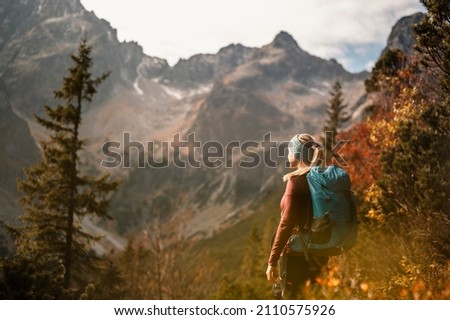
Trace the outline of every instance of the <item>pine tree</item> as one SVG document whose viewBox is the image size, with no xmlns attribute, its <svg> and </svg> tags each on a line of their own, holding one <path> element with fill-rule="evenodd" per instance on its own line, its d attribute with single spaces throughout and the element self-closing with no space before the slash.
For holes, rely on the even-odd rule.
<svg viewBox="0 0 450 320">
<path fill-rule="evenodd" d="M 422 21 L 414 27 L 417 37 L 417 42 L 416 49 L 422 56 L 421 62 L 428 68 L 438 69 L 443 75 L 441 79 L 443 90 L 447 95 L 450 94 L 450 41 L 449 37 L 450 31 L 450 2 L 447 0 L 420 0 L 427 9 L 427 13 Z"/>
<path fill-rule="evenodd" d="M 36 165 L 25 169 L 26 179 L 19 182 L 19 188 L 23 193 L 21 200 L 24 212 L 19 219 L 23 222 L 16 242 L 18 255 L 32 261 L 39 261 L 51 268 L 61 268 L 63 273 L 63 286 L 67 289 L 71 288 L 73 279 L 81 280 L 84 268 L 94 267 L 94 259 L 90 254 L 90 244 L 97 239 L 83 230 L 81 221 L 86 217 L 107 217 L 108 195 L 118 187 L 118 181 L 110 179 L 107 175 L 95 176 L 85 175 L 80 172 L 80 159 L 79 154 L 83 147 L 85 141 L 80 138 L 79 130 L 82 119 L 82 108 L 92 101 L 99 85 L 109 76 L 108 72 L 94 79 L 91 72 L 92 65 L 91 48 L 84 39 L 80 41 L 77 53 L 71 56 L 73 64 L 68 70 L 68 76 L 64 77 L 62 87 L 54 92 L 55 98 L 64 101 L 55 107 L 44 106 L 46 117 L 35 116 L 38 123 L 49 131 L 49 139 L 40 143 L 43 159 Z"/>
<path fill-rule="evenodd" d="M 447 207 L 450 191 L 449 177 L 450 163 L 449 158 L 450 142 L 450 91 L 447 86 L 450 82 L 450 69 L 448 64 L 450 43 L 449 32 L 449 22 L 450 6 L 448 1 L 422 1 L 428 10 L 425 19 L 415 28 L 418 35 L 417 48 L 425 64 L 420 74 L 416 74 L 417 68 L 413 67 L 413 72 L 409 72 L 407 67 L 395 76 L 383 79 L 385 87 L 396 87 L 396 94 L 390 106 L 388 118 L 374 119 L 371 125 L 371 137 L 382 151 L 380 155 L 381 175 L 373 194 L 378 196 L 373 197 L 371 214 L 376 217 L 398 218 L 408 216 L 408 224 L 416 221 L 418 233 L 426 235 L 428 243 L 434 246 L 435 251 L 428 250 L 433 260 L 440 256 L 448 260 L 450 249 L 447 238 L 450 227 Z M 439 89 L 439 82 L 443 85 Z"/>
<path fill-rule="evenodd" d="M 332 155 L 332 149 L 334 145 L 334 140 L 345 122 L 346 122 L 350 119 L 350 115 L 345 112 L 347 106 L 344 102 L 342 88 L 340 81 L 336 80 L 330 92 L 330 98 L 328 107 L 327 112 L 328 118 L 323 129 L 325 136 L 322 140 L 324 144 L 325 150 L 325 157 L 327 161 L 331 159 Z"/>
<path fill-rule="evenodd" d="M 85 291 L 80 296 L 80 298 L 85 300 L 90 299 L 97 299 L 116 300 L 123 299 L 127 297 L 129 292 L 127 284 L 123 275 L 117 264 L 113 263 L 112 261 L 104 260 L 100 269 L 96 274 L 95 283 L 90 283 L 85 287 Z"/>
<path fill-rule="evenodd" d="M 367 93 L 371 93 L 389 90 L 392 90 L 391 86 L 386 86 L 386 79 L 398 76 L 399 71 L 404 70 L 408 65 L 408 57 L 401 50 L 397 49 L 388 49 L 379 59 L 376 63 L 371 72 L 371 76 L 365 80 L 365 88 Z M 394 95 L 398 94 L 398 92 L 393 92 Z"/>
<path fill-rule="evenodd" d="M 450 117 L 450 37 L 450 5 L 448 1 L 434 0 L 421 1 L 428 10 L 424 18 L 415 28 L 417 35 L 417 43 L 416 48 L 425 67 L 422 71 L 421 78 L 413 77 L 412 86 L 400 86 L 396 100 L 393 105 L 394 117 L 381 128 L 379 135 L 388 136 L 385 127 L 391 126 L 389 131 L 395 134 L 391 140 L 396 142 L 391 147 L 382 152 L 381 157 L 383 176 L 381 183 L 382 188 L 390 192 L 389 197 L 397 203 L 387 207 L 395 207 L 399 205 L 410 209 L 415 208 L 424 213 L 429 211 L 440 212 L 445 212 L 445 208 L 448 204 L 449 193 L 448 172 L 450 165 L 449 159 Z M 385 80 L 386 84 L 392 87 L 407 83 L 403 81 L 395 81 L 392 77 Z M 442 90 L 436 85 L 439 81 L 442 85 Z"/>
<path fill-rule="evenodd" d="M 421 185 L 428 188 L 426 195 L 430 200 L 430 205 L 433 209 L 449 214 L 447 208 L 450 195 L 449 173 L 450 167 L 450 53 L 450 3 L 445 0 L 422 0 L 423 5 L 427 8 L 427 12 L 423 20 L 414 27 L 417 37 L 417 44 L 415 48 L 421 55 L 421 62 L 430 70 L 440 70 L 437 77 L 441 85 L 441 89 L 437 95 L 437 99 L 429 99 L 427 105 L 422 111 L 421 120 L 425 125 L 421 127 L 419 139 L 422 144 L 421 150 L 424 166 L 420 172 Z M 448 254 L 450 251 L 449 241 L 445 241 Z"/>
</svg>

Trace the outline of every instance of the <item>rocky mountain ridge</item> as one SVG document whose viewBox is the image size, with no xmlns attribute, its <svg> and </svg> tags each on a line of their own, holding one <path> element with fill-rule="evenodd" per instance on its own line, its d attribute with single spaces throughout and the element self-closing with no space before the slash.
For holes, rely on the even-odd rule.
<svg viewBox="0 0 450 320">
<path fill-rule="evenodd" d="M 388 37 L 387 44 L 381 55 L 388 49 L 398 49 L 409 55 L 414 54 L 415 35 L 412 29 L 414 24 L 418 24 L 424 16 L 424 13 L 418 12 L 418 13 L 402 18 L 393 26 L 392 31 Z"/>
<path fill-rule="evenodd" d="M 228 45 L 215 54 L 199 54 L 170 67 L 164 59 L 147 56 L 136 42 L 118 42 L 116 32 L 107 21 L 97 18 L 93 12 L 86 11 L 78 0 L 50 1 L 5 0 L 0 5 L 0 110 L 2 119 L 20 133 L 13 137 L 19 142 L 13 149 L 4 149 L 2 161 L 24 166 L 36 161 L 38 152 L 34 142 L 46 137 L 46 133 L 33 121 L 33 113 L 41 114 L 43 105 L 56 105 L 51 92 L 59 86 L 68 66 L 70 54 L 75 51 L 81 37 L 87 37 L 93 49 L 94 75 L 110 69 L 112 75 L 101 87 L 93 103 L 85 108 L 81 133 L 88 138 L 84 165 L 93 170 L 102 171 L 99 165 L 105 158 L 101 148 L 108 140 L 123 142 L 124 133 L 130 133 L 131 140 L 142 142 L 170 142 L 178 132 L 183 140 L 192 132 L 200 142 L 216 141 L 224 145 L 232 141 L 261 141 L 268 132 L 278 142 L 288 140 L 292 134 L 301 131 L 316 133 L 320 131 L 331 85 L 337 78 L 342 81 L 346 102 L 355 114 L 364 91 L 364 80 L 369 73 L 352 74 L 346 71 L 335 59 L 327 60 L 308 54 L 287 32 L 280 32 L 272 42 L 260 48 L 249 48 L 239 44 Z M 243 219 L 252 213 L 252 206 L 265 196 L 280 180 L 285 168 L 281 159 L 278 166 L 269 167 L 261 163 L 251 170 L 237 166 L 212 168 L 180 168 L 171 164 L 166 169 L 144 168 L 123 169 L 119 167 L 110 172 L 126 177 L 125 183 L 113 197 L 111 213 L 116 219 L 115 225 L 99 225 L 113 233 L 119 231 L 122 235 L 143 230 L 158 212 L 166 219 L 183 219 L 187 236 L 207 237 Z M 13 210 L 3 206 L 2 219 L 12 222 L 20 211 L 17 204 Z M 1 190 L 15 190 L 11 178 L 1 180 Z M 18 163 L 17 154 L 24 161 Z M 120 151 L 124 157 L 126 149 Z"/>
</svg>

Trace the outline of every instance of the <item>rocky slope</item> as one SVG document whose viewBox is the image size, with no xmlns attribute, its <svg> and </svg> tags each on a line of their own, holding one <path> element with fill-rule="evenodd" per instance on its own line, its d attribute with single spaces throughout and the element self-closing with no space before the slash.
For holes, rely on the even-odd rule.
<svg viewBox="0 0 450 320">
<path fill-rule="evenodd" d="M 386 47 L 383 51 L 382 54 L 389 49 L 398 49 L 409 55 L 414 54 L 415 35 L 412 29 L 413 25 L 419 23 L 424 16 L 424 14 L 420 12 L 415 14 L 401 18 L 394 26 L 388 38 Z"/>
<path fill-rule="evenodd" d="M 177 217 L 185 217 L 187 235 L 209 236 L 251 214 L 253 205 L 258 203 L 273 187 L 280 183 L 285 163 L 281 153 L 271 155 L 277 163 L 271 166 L 264 164 L 261 142 L 269 132 L 273 141 L 279 143 L 287 140 L 295 133 L 302 131 L 317 132 L 321 129 L 330 86 L 337 78 L 342 81 L 347 91 L 348 104 L 354 106 L 363 93 L 363 81 L 366 74 L 351 74 L 334 60 L 326 60 L 313 56 L 302 50 L 289 34 L 282 32 L 275 37 L 273 42 L 261 48 L 246 48 L 239 46 L 231 46 L 221 50 L 217 55 L 198 55 L 180 63 L 184 66 L 180 78 L 187 79 L 183 90 L 197 86 L 211 86 L 210 90 L 197 97 L 196 105 L 190 109 L 179 130 L 183 138 L 192 133 L 201 144 L 213 141 L 224 148 L 234 142 L 240 145 L 247 141 L 253 141 L 255 145 L 253 156 L 260 161 L 251 168 L 243 168 L 241 160 L 252 162 L 242 150 L 234 154 L 231 169 L 225 166 L 226 159 L 221 157 L 222 164 L 209 169 L 204 162 L 201 168 L 182 168 L 172 165 L 164 169 L 137 169 L 131 172 L 125 187 L 115 201 L 114 212 L 119 228 L 132 228 L 147 223 L 152 216 L 159 212 L 161 216 L 170 218 L 170 212 L 178 212 Z M 169 76 L 181 71 L 179 65 L 175 65 Z M 163 75 L 161 82 L 168 83 Z M 225 63 L 224 51 L 229 61 Z M 233 66 L 241 58 L 241 64 Z M 208 74 L 205 70 L 217 71 Z M 177 88 L 183 87 L 177 83 Z"/>
<path fill-rule="evenodd" d="M 235 151 L 231 165 L 203 165 L 199 168 L 179 168 L 170 160 L 167 168 L 137 168 L 137 150 L 124 150 L 124 133 L 130 133 L 130 140 L 141 142 L 145 148 L 145 156 L 159 154 L 160 150 L 148 148 L 147 142 L 172 142 L 177 132 L 183 140 L 192 132 L 202 145 L 209 141 L 216 141 L 223 146 L 231 142 L 262 141 L 264 135 L 270 132 L 273 141 L 283 142 L 299 131 L 317 132 L 321 129 L 330 86 L 337 78 L 342 81 L 346 102 L 356 114 L 364 89 L 363 82 L 368 73 L 350 74 L 335 60 L 325 60 L 305 52 L 287 32 L 280 32 L 272 42 L 260 48 L 249 48 L 237 43 L 222 48 L 217 54 L 198 54 L 171 67 L 162 59 L 145 55 L 137 42 L 118 42 L 116 31 L 104 20 L 85 10 L 78 0 L 50 1 L 4 0 L 0 5 L 0 105 L 2 137 L 5 141 L 1 161 L 15 167 L 0 172 L 0 203 L 10 203 L 16 195 L 14 179 L 20 168 L 36 161 L 38 153 L 35 142 L 47 136 L 33 121 L 33 113 L 41 114 L 43 105 L 56 105 L 52 93 L 60 84 L 70 62 L 69 55 L 75 51 L 81 37 L 86 37 L 93 48 L 94 75 L 107 70 L 113 71 L 110 77 L 99 89 L 99 93 L 91 105 L 85 107 L 81 134 L 88 138 L 83 164 L 93 170 L 103 170 L 99 165 L 105 158 L 101 147 L 110 140 L 121 142 L 120 156 L 130 155 L 135 168 L 126 169 L 121 166 L 110 172 L 124 176 L 126 181 L 112 199 L 111 214 L 117 219 L 114 225 L 91 225 L 92 229 L 105 228 L 112 232 L 118 231 L 123 235 L 144 229 L 158 212 L 164 219 L 177 219 L 183 223 L 187 235 L 199 237 L 209 236 L 252 214 L 252 206 L 257 203 L 275 186 L 281 183 L 281 176 L 285 170 L 281 153 L 276 167 L 263 164 L 264 150 L 260 147 L 254 149 L 253 154 Z M 14 220 L 19 212 L 17 205 L 4 205 L 1 219 Z M 237 165 L 243 160 L 250 163 L 257 155 L 261 161 L 251 169 Z M 200 149 L 195 155 L 199 160 L 205 159 Z M 167 157 L 171 159 L 175 156 L 170 149 Z"/>
</svg>

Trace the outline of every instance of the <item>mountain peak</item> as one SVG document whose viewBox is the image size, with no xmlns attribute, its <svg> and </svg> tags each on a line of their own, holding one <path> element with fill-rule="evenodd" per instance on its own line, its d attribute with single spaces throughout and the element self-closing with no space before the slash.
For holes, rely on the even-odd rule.
<svg viewBox="0 0 450 320">
<path fill-rule="evenodd" d="M 423 13 L 420 12 L 401 18 L 393 27 L 387 41 L 387 47 L 383 50 L 382 55 L 388 50 L 398 49 L 409 55 L 414 53 L 414 44 L 416 43 L 415 34 L 413 30 L 413 26 L 419 22 L 420 22 L 424 15 Z"/>
<path fill-rule="evenodd" d="M 293 47 L 299 47 L 297 43 L 293 37 L 288 33 L 284 31 L 280 31 L 282 32 L 278 33 L 273 42 L 273 46 L 276 47 L 280 48 Z"/>
</svg>

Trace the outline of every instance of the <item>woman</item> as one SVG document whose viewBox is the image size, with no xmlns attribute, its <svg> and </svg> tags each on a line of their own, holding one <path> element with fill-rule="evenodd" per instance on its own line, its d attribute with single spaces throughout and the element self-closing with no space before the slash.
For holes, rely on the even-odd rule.
<svg viewBox="0 0 450 320">
<path fill-rule="evenodd" d="M 300 290 L 300 287 L 308 280 L 314 281 L 315 277 L 319 274 L 321 267 L 327 263 L 328 258 L 318 257 L 308 254 L 307 255 L 290 252 L 286 244 L 293 233 L 299 231 L 304 233 L 309 230 L 312 219 L 312 206 L 309 188 L 306 177 L 311 167 L 321 165 L 323 160 L 320 146 L 310 134 L 300 134 L 293 137 L 289 143 L 288 147 L 289 151 L 288 159 L 293 170 L 284 176 L 282 180 L 287 181 L 286 188 L 280 204 L 281 210 L 281 217 L 273 242 L 266 272 L 267 278 L 270 282 L 275 283 L 281 280 L 284 284 L 285 289 L 282 295 L 284 298 L 295 299 Z M 281 275 L 281 279 L 278 278 L 277 264 L 282 257 L 280 262 L 282 270 Z"/>
</svg>

